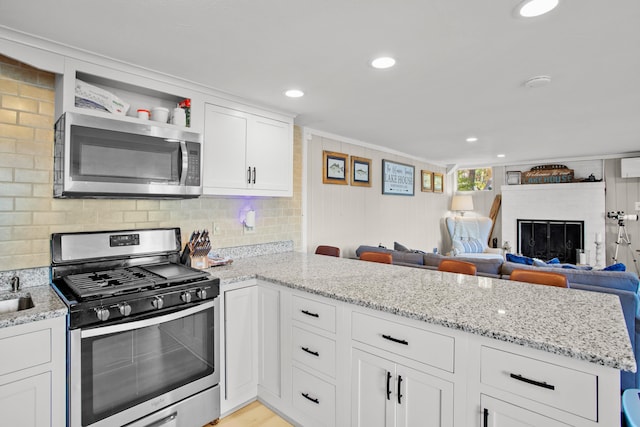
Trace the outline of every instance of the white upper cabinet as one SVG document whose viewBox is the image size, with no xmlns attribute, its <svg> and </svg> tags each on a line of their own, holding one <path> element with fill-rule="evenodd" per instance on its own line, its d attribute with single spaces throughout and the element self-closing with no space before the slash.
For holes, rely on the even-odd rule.
<svg viewBox="0 0 640 427">
<path fill-rule="evenodd" d="M 216 104 L 205 103 L 203 166 L 203 194 L 208 195 L 246 195 L 291 197 L 293 189 L 293 128 L 292 119 L 248 108 L 251 112 L 242 110 L 242 106 L 234 105 L 217 105 L 225 103 L 221 100 Z"/>
</svg>

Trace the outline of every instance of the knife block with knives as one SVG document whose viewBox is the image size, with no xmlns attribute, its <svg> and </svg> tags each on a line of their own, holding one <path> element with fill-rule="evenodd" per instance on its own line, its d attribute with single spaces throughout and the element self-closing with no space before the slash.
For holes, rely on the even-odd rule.
<svg viewBox="0 0 640 427">
<path fill-rule="evenodd" d="M 192 233 L 188 242 L 185 247 L 181 258 L 182 262 L 194 268 L 201 269 L 209 268 L 209 264 L 207 256 L 211 249 L 211 243 L 209 237 L 209 233 L 206 229 L 201 231 L 197 230 Z"/>
</svg>

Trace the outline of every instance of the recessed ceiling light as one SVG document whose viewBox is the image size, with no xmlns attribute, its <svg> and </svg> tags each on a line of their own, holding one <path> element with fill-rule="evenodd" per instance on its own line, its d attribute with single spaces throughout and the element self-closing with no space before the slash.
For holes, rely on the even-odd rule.
<svg viewBox="0 0 640 427">
<path fill-rule="evenodd" d="M 466 142 L 473 143 L 473 142 L 477 142 L 478 140 L 478 138 L 476 137 L 468 137 L 467 139 L 466 137 Z"/>
<path fill-rule="evenodd" d="M 504 154 L 498 154 L 497 157 L 500 158 L 504 158 L 507 156 Z"/>
<path fill-rule="evenodd" d="M 378 69 L 384 69 L 389 68 L 394 66 L 396 62 L 394 58 L 388 57 L 380 57 L 375 59 L 371 61 L 371 66 Z"/>
<path fill-rule="evenodd" d="M 525 17 L 536 17 L 544 14 L 549 12 L 555 8 L 559 4 L 559 0 L 525 0 L 518 8 L 518 12 L 520 16 Z"/>
<path fill-rule="evenodd" d="M 292 89 L 288 90 L 284 93 L 287 97 L 294 98 L 298 98 L 304 96 L 304 92 L 300 90 L 296 89 Z"/>
</svg>

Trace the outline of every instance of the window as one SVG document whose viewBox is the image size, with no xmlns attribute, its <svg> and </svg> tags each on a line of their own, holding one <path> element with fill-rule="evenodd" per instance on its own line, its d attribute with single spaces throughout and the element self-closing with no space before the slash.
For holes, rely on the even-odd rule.
<svg viewBox="0 0 640 427">
<path fill-rule="evenodd" d="M 491 168 L 478 168 L 474 169 L 461 169 L 457 171 L 457 191 L 475 191 L 492 190 L 493 185 L 492 170 Z"/>
</svg>

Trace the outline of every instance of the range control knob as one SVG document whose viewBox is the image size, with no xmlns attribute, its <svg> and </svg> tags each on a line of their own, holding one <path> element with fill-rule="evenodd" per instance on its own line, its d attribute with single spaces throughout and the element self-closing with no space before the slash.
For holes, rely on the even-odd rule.
<svg viewBox="0 0 640 427">
<path fill-rule="evenodd" d="M 156 309 L 161 309 L 163 306 L 163 297 L 159 296 L 155 296 L 151 301 L 152 306 Z"/>
<path fill-rule="evenodd" d="M 129 316 L 131 313 L 132 309 L 129 303 L 123 303 L 119 305 L 119 310 L 123 317 L 124 316 Z"/>
<path fill-rule="evenodd" d="M 203 300 L 206 299 L 207 295 L 207 293 L 206 289 L 197 289 L 196 291 L 196 295 L 198 298 Z"/>
<path fill-rule="evenodd" d="M 106 321 L 109 317 L 110 313 L 108 308 L 100 307 L 95 309 L 96 314 L 99 320 L 104 321 Z"/>
<path fill-rule="evenodd" d="M 180 297 L 182 301 L 186 303 L 190 303 L 192 298 L 191 293 L 189 292 L 183 292 Z"/>
</svg>

